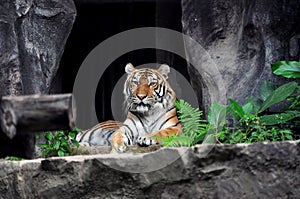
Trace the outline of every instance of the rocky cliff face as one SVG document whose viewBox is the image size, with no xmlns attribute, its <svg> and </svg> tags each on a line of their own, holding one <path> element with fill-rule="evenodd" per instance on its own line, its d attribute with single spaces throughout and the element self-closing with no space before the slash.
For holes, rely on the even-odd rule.
<svg viewBox="0 0 300 199">
<path fill-rule="evenodd" d="M 208 154 L 201 145 L 191 148 L 164 148 L 151 153 L 139 154 L 103 154 L 88 156 L 77 156 L 62 158 L 41 159 L 17 162 L 5 161 L 0 162 L 0 198 L 300 198 L 300 141 L 295 142 L 267 143 L 228 145 L 215 145 Z"/>
<path fill-rule="evenodd" d="M 259 1 L 247 0 L 237 1 L 215 0 L 210 1 L 200 0 L 196 1 L 190 0 L 182 0 L 182 8 L 183 12 L 182 16 L 183 32 L 200 44 L 207 52 L 210 57 L 205 56 L 201 49 L 195 47 L 191 41 L 185 39 L 185 47 L 188 59 L 195 66 L 189 65 L 189 72 L 193 85 L 198 94 L 200 102 L 207 112 L 209 104 L 214 101 L 225 103 L 227 98 L 232 98 L 242 103 L 244 98 L 250 96 L 258 96 L 259 87 L 264 80 L 270 80 L 274 82 L 278 85 L 283 83 L 285 79 L 276 77 L 272 75 L 270 65 L 280 60 L 299 60 L 300 16 L 300 2 L 297 0 L 284 1 L 278 0 L 269 0 Z"/>
<path fill-rule="evenodd" d="M 72 0 L 56 1 L 58 0 L 17 0 L 13 1 L 9 0 L 2 0 L 0 4 L 0 96 L 11 95 L 19 95 L 34 94 L 38 93 L 45 94 L 49 93 L 51 83 L 57 71 L 67 38 L 71 30 L 76 14 L 75 6 Z M 10 154 L 30 158 L 32 157 L 34 148 L 34 137 L 30 135 L 18 136 L 11 140 L 0 133 L 0 142 L 1 148 L 0 153 L 0 157 Z"/>
<path fill-rule="evenodd" d="M 15 1 L 5 0 L 1 2 L 0 9 L 1 14 L 0 19 L 0 53 L 0 63 L 1 83 L 0 94 L 2 95 L 48 93 L 50 85 L 55 75 L 58 68 L 60 59 L 62 55 L 66 41 L 72 27 L 76 14 L 75 6 L 72 0 L 64 1 L 59 1 L 31 0 L 25 1 L 17 0 Z"/>
</svg>

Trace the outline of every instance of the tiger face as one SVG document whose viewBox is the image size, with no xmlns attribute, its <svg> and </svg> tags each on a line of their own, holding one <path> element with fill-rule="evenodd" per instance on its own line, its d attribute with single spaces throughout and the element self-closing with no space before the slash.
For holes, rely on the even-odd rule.
<svg viewBox="0 0 300 199">
<path fill-rule="evenodd" d="M 125 70 L 128 75 L 125 84 L 124 88 L 125 100 L 126 106 L 128 111 L 143 115 L 147 115 L 151 114 L 158 109 L 165 109 L 173 105 L 172 103 L 176 100 L 175 93 L 170 87 L 166 79 L 168 78 L 168 74 L 170 70 L 169 66 L 164 64 L 162 65 L 156 70 L 148 68 L 138 69 L 134 68 L 132 64 L 126 64 Z"/>
</svg>

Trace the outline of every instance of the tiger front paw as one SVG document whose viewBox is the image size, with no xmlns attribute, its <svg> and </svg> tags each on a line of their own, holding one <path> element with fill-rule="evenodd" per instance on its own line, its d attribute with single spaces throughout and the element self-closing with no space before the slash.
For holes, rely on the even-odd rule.
<svg viewBox="0 0 300 199">
<path fill-rule="evenodd" d="M 157 144 L 156 140 L 150 137 L 144 136 L 139 136 L 137 140 L 137 144 L 140 146 L 146 147 L 148 146 Z"/>
<path fill-rule="evenodd" d="M 127 140 L 119 131 L 117 131 L 113 134 L 111 142 L 112 146 L 113 149 L 119 153 L 123 153 L 127 151 L 128 147 Z"/>
</svg>

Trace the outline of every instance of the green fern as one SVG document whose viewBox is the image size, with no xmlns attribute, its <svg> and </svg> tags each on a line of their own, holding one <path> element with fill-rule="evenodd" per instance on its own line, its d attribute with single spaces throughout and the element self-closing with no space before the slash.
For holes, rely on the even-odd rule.
<svg viewBox="0 0 300 199">
<path fill-rule="evenodd" d="M 171 135 L 170 137 L 166 138 L 158 138 L 162 140 L 163 144 L 163 146 L 175 147 L 186 146 L 192 146 L 193 144 L 193 138 L 188 136 L 184 134 L 181 134 L 177 135 Z"/>
<path fill-rule="evenodd" d="M 174 135 L 167 138 L 158 138 L 162 140 L 164 146 L 192 146 L 199 142 L 203 141 L 208 129 L 208 125 L 206 121 L 207 120 L 201 120 L 202 115 L 203 113 L 198 109 L 200 108 L 194 108 L 188 103 L 183 100 L 179 100 L 174 103 L 175 106 L 177 110 L 179 120 L 181 123 L 183 129 L 183 133 L 176 136 Z"/>
<path fill-rule="evenodd" d="M 199 110 L 199 108 L 194 108 L 188 103 L 181 99 L 180 101 L 176 101 L 174 104 L 177 110 L 178 116 L 179 119 L 182 124 L 184 133 L 187 135 L 193 136 L 199 133 L 199 131 L 205 131 L 207 127 L 207 123 L 205 120 L 201 120 L 202 115 L 203 115 L 202 111 Z"/>
</svg>

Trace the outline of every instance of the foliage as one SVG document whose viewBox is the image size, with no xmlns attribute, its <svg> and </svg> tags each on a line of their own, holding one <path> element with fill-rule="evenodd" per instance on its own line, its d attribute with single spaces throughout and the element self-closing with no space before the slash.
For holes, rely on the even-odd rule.
<svg viewBox="0 0 300 199">
<path fill-rule="evenodd" d="M 219 141 L 218 137 L 214 136 L 219 132 L 223 130 L 226 123 L 227 107 L 219 104 L 215 102 L 211 104 L 208 116 L 209 129 L 207 133 L 206 138 L 203 142 L 203 143 L 210 144 L 215 143 L 216 140 Z"/>
<path fill-rule="evenodd" d="M 292 61 L 280 61 L 276 63 L 271 65 L 272 70 L 274 74 L 284 76 L 282 77 L 291 78 L 300 78 L 300 62 Z M 298 86 L 297 92 L 295 96 L 292 96 L 287 99 L 291 102 L 291 104 L 289 107 L 289 109 L 296 110 L 300 111 L 300 87 Z"/>
<path fill-rule="evenodd" d="M 290 110 L 296 110 L 300 111 L 300 88 L 298 85 L 297 90 L 297 92 L 295 96 L 291 96 L 288 98 L 286 99 L 291 102 L 291 105 L 289 107 Z"/>
<path fill-rule="evenodd" d="M 208 121 L 201 120 L 202 112 L 198 109 L 192 108 L 188 103 L 181 100 L 175 103 L 178 113 L 180 121 L 183 127 L 184 132 L 180 135 L 162 139 L 165 146 L 191 146 L 199 142 L 208 143 L 213 140 L 212 135 L 219 143 L 250 143 L 262 141 L 275 141 L 292 140 L 300 136 L 293 133 L 293 129 L 300 126 L 300 122 L 291 122 L 300 116 L 300 88 L 296 82 L 289 82 L 277 88 L 272 82 L 264 81 L 260 88 L 260 98 L 251 97 L 244 99 L 244 106 L 229 98 L 229 106 L 223 106 L 217 103 L 212 103 L 208 116 Z M 290 61 L 280 61 L 272 65 L 272 70 L 274 74 L 283 76 L 289 78 L 300 78 L 300 62 Z M 288 108 L 281 112 L 275 113 L 271 113 L 269 109 L 276 104 L 288 101 L 291 102 Z M 226 119 L 232 118 L 234 126 L 230 127 L 226 126 Z M 297 90 L 296 96 L 292 94 Z"/>
<path fill-rule="evenodd" d="M 276 89 L 272 86 L 264 86 L 272 84 L 265 82 L 260 89 L 261 93 L 260 92 L 261 98 L 256 99 L 252 97 L 245 100 L 246 104 L 243 106 L 239 105 L 238 103 L 231 99 L 229 99 L 230 103 L 228 111 L 229 110 L 234 118 L 238 121 L 242 119 L 243 120 L 248 120 L 244 118 L 250 117 L 265 115 L 263 121 L 264 125 L 272 125 L 276 124 L 275 120 L 270 121 L 267 119 L 276 118 L 282 118 L 276 123 L 278 124 L 283 122 L 281 121 L 287 121 L 298 116 L 294 112 L 288 111 L 284 113 L 286 114 L 279 113 L 272 115 L 266 116 L 267 110 L 272 106 L 276 104 L 284 101 L 293 93 L 297 86 L 297 83 L 293 82 L 288 83 L 283 85 Z M 268 93 L 268 95 L 265 94 Z"/>
<path fill-rule="evenodd" d="M 273 64 L 271 66 L 272 72 L 277 75 L 279 75 L 283 76 L 287 78 L 300 78 L 300 62 L 294 61 L 280 61 Z"/>
<path fill-rule="evenodd" d="M 183 100 L 179 100 L 181 101 L 176 101 L 174 104 L 177 110 L 178 116 L 178 117 L 183 124 L 183 129 L 186 134 L 193 137 L 196 136 L 198 131 L 205 131 L 206 127 L 205 121 L 200 119 L 202 115 L 202 110 L 201 112 L 198 108 L 194 108 L 188 103 Z"/>
<path fill-rule="evenodd" d="M 43 148 L 42 157 L 62 156 L 66 156 L 71 154 L 72 145 L 73 146 L 78 147 L 79 145 L 77 141 L 75 139 L 79 129 L 76 128 L 72 131 L 58 131 L 54 134 L 51 132 L 46 132 L 45 135 L 46 143 L 38 145 Z"/>
<path fill-rule="evenodd" d="M 290 82 L 288 83 L 283 85 L 278 88 L 272 92 L 270 94 L 263 103 L 258 112 L 259 113 L 261 113 L 272 106 L 273 105 L 283 101 L 287 99 L 294 91 L 297 87 L 299 85 L 295 82 Z"/>
<path fill-rule="evenodd" d="M 227 110 L 226 106 L 223 106 L 215 102 L 216 103 L 212 103 L 212 106 L 211 104 L 208 116 L 208 121 L 210 125 L 210 129 L 215 131 L 219 131 L 223 128 L 226 123 L 226 112 Z"/>
<path fill-rule="evenodd" d="M 260 88 L 260 98 L 255 98 L 253 97 L 245 99 L 245 104 L 241 105 L 232 99 L 229 99 L 229 106 L 223 106 L 217 103 L 212 103 L 208 116 L 208 121 L 201 120 L 202 112 L 198 109 L 191 107 L 191 105 L 182 100 L 176 102 L 175 105 L 177 109 L 179 119 L 183 127 L 184 133 L 177 136 L 172 136 L 168 138 L 160 138 L 163 142 L 163 146 L 191 146 L 197 143 L 210 143 L 212 134 L 219 143 L 250 143 L 262 141 L 274 141 L 293 140 L 293 132 L 289 129 L 283 129 L 279 126 L 286 123 L 297 117 L 300 117 L 300 112 L 293 110 L 287 110 L 283 112 L 270 114 L 269 108 L 274 105 L 286 101 L 298 86 L 296 82 L 290 82 L 277 88 L 270 82 L 265 81 Z M 238 123 L 233 127 L 226 127 L 226 120 L 230 116 Z"/>
<path fill-rule="evenodd" d="M 273 73 L 287 78 L 300 78 L 300 62 L 292 61 L 279 61 L 271 66 Z M 288 106 L 288 110 L 299 112 L 300 110 L 300 88 L 298 85 L 297 90 L 297 91 L 294 95 L 290 96 L 287 100 L 291 103 L 289 107 Z M 294 137 L 299 139 L 300 137 L 299 128 L 300 130 L 300 123 L 298 120 L 294 119 L 292 121 L 288 121 L 288 122 L 284 124 L 291 129 L 294 129 L 295 132 Z M 298 113 L 293 112 L 296 114 Z"/>
<path fill-rule="evenodd" d="M 168 147 L 173 147 L 188 146 L 192 146 L 194 138 L 191 136 L 185 135 L 187 134 L 181 133 L 183 134 L 176 135 L 172 135 L 169 137 L 164 138 L 158 137 L 154 137 L 162 141 L 163 145 L 163 146 Z"/>
<path fill-rule="evenodd" d="M 181 101 L 176 101 L 174 104 L 177 110 L 178 116 L 179 119 L 182 125 L 183 131 L 183 133 L 165 138 L 157 138 L 159 139 L 163 142 L 163 146 L 192 146 L 199 142 L 203 141 L 208 129 L 208 125 L 206 121 L 201 119 L 203 113 L 198 109 L 200 108 L 194 108 L 188 103 L 183 100 L 179 100 Z"/>
<path fill-rule="evenodd" d="M 233 143 L 244 142 L 249 143 L 261 141 L 272 141 L 291 140 L 297 135 L 293 135 L 292 128 L 288 128 L 294 125 L 288 125 L 291 121 L 300 116 L 299 108 L 300 102 L 300 90 L 298 84 L 295 82 L 290 82 L 281 86 L 276 89 L 273 83 L 265 81 L 261 86 L 260 91 L 260 98 L 253 98 L 253 97 L 245 99 L 245 105 L 240 105 L 232 99 L 229 100 L 230 102 L 228 109 L 234 119 L 238 121 L 238 125 L 229 130 L 219 132 L 217 136 L 223 143 Z M 283 76 L 289 78 L 300 78 L 300 63 L 298 62 L 281 61 L 271 65 L 274 74 Z M 291 105 L 286 110 L 282 112 L 270 114 L 268 108 L 278 103 L 285 102 L 287 101 L 291 101 Z M 295 90 L 297 88 L 297 92 L 296 96 L 292 96 Z"/>
<path fill-rule="evenodd" d="M 225 131 L 220 131 L 217 135 L 221 142 L 226 143 L 251 143 L 261 141 L 272 141 L 293 140 L 292 131 L 288 129 L 282 129 L 277 125 L 285 123 L 295 118 L 300 116 L 300 112 L 294 111 L 287 111 L 279 113 L 270 114 L 268 110 L 271 106 L 284 101 L 293 93 L 297 86 L 297 83 L 293 82 L 288 83 L 283 85 L 276 89 L 272 83 L 268 82 L 264 82 L 260 89 L 260 98 L 249 98 L 245 100 L 246 105 L 241 105 L 232 99 L 229 99 L 230 104 L 228 107 L 228 111 L 232 116 L 239 124 L 234 127 Z"/>
<path fill-rule="evenodd" d="M 215 103 L 212 104 L 208 115 L 208 121 L 200 119 L 202 117 L 202 113 L 199 109 L 191 107 L 191 105 L 182 100 L 176 102 L 175 105 L 177 109 L 179 119 L 183 127 L 183 133 L 176 136 L 174 135 L 167 138 L 160 138 L 163 142 L 163 146 L 191 146 L 200 143 L 208 143 L 212 141 L 211 139 L 212 135 L 219 143 L 228 143 L 232 144 L 237 143 L 250 143 L 262 141 L 276 141 L 293 140 L 293 132 L 289 129 L 282 129 L 279 125 L 284 124 L 293 119 L 300 116 L 300 111 L 289 110 L 279 113 L 270 114 L 268 110 L 271 106 L 286 100 L 293 92 L 297 86 L 296 82 L 291 82 L 283 85 L 276 89 L 272 83 L 268 82 L 264 82 L 260 89 L 260 98 L 255 98 L 253 97 L 245 99 L 245 104 L 241 105 L 232 99 L 229 99 L 229 105 L 225 106 Z M 230 115 L 238 123 L 233 127 L 226 127 L 226 120 Z"/>
<path fill-rule="evenodd" d="M 266 125 L 270 125 L 283 124 L 297 117 L 300 117 L 300 112 L 298 111 L 286 111 L 282 113 L 280 113 L 269 115 L 264 115 L 260 117 L 261 122 Z"/>
<path fill-rule="evenodd" d="M 288 129 L 281 129 L 277 127 L 273 126 L 270 128 L 262 125 L 263 126 L 261 126 L 254 127 L 245 131 L 241 129 L 237 129 L 237 130 L 232 132 L 228 131 L 220 131 L 217 135 L 217 136 L 223 144 L 224 143 L 228 143 L 232 144 L 239 143 L 246 143 L 263 142 L 263 141 L 267 142 L 271 142 L 289 140 L 293 140 L 292 131 Z"/>
<path fill-rule="evenodd" d="M 6 157 L 5 160 L 14 161 L 20 161 L 25 159 L 19 157 L 13 156 L 8 156 L 10 157 Z"/>
</svg>

